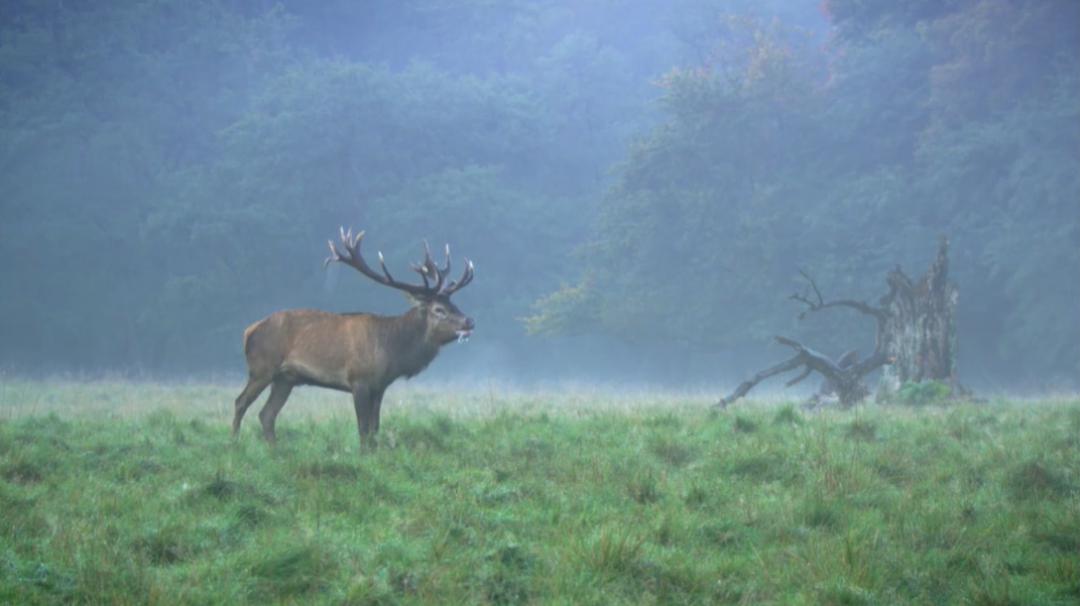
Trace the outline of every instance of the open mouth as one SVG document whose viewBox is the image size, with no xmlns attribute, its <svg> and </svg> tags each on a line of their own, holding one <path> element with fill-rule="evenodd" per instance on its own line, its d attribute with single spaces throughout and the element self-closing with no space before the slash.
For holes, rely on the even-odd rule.
<svg viewBox="0 0 1080 606">
<path fill-rule="evenodd" d="M 463 343 L 468 341 L 472 333 L 472 330 L 456 330 L 457 343 Z"/>
</svg>

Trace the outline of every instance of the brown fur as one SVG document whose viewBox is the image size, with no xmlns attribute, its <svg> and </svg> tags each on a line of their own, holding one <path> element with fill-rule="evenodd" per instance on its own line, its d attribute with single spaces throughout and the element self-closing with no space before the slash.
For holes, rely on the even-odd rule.
<svg viewBox="0 0 1080 606">
<path fill-rule="evenodd" d="M 339 314 L 307 309 L 280 311 L 250 326 L 244 331 L 244 349 L 249 372 L 248 383 L 236 400 L 232 434 L 236 436 L 246 410 L 267 386 L 272 386 L 270 396 L 259 414 L 264 437 L 273 444 L 275 440 L 275 419 L 296 385 L 315 385 L 352 393 L 362 446 L 378 431 L 381 402 L 385 389 L 399 377 L 411 377 L 423 370 L 436 356 L 441 346 L 455 340 L 461 331 L 471 331 L 475 324 L 442 295 L 427 299 L 416 300 L 412 309 L 400 316 L 381 316 L 367 313 Z"/>
</svg>

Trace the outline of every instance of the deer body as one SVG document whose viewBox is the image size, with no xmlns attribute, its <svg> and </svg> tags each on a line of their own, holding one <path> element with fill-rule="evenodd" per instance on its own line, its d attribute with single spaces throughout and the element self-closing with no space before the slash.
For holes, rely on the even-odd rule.
<svg viewBox="0 0 1080 606">
<path fill-rule="evenodd" d="M 383 383 L 387 386 L 401 376 L 411 377 L 423 370 L 438 354 L 438 346 L 429 341 L 422 312 L 415 308 L 401 316 L 389 317 L 366 314 L 337 314 L 314 310 L 289 310 L 276 313 L 252 325 L 245 333 L 244 347 L 249 369 L 286 377 L 298 384 L 311 384 L 350 392 L 357 382 L 373 386 Z"/>
<path fill-rule="evenodd" d="M 236 400 L 232 432 L 236 435 L 248 407 L 268 385 L 272 392 L 259 415 L 264 437 L 273 444 L 275 440 L 275 420 L 294 387 L 300 385 L 314 385 L 348 392 L 352 395 L 362 445 L 377 431 L 383 393 L 398 377 L 413 377 L 429 365 L 443 345 L 469 337 L 475 324 L 450 302 L 448 296 L 472 280 L 471 262 L 461 279 L 444 287 L 444 274 L 449 271 L 449 253 L 444 268 L 437 267 L 426 253 L 424 263 L 413 267 L 424 277 L 424 287 L 395 282 L 383 265 L 384 277 L 372 272 L 363 261 L 358 250 L 363 231 L 354 238 L 350 232 L 341 236 L 347 254 L 342 254 L 331 244 L 332 256 L 328 261 L 342 261 L 379 282 L 405 291 L 413 302 L 413 308 L 400 316 L 386 316 L 364 313 L 340 314 L 308 309 L 280 311 L 252 325 L 244 332 L 244 349 L 249 372 L 248 383 Z M 433 287 L 428 282 L 428 275 L 436 281 Z"/>
</svg>

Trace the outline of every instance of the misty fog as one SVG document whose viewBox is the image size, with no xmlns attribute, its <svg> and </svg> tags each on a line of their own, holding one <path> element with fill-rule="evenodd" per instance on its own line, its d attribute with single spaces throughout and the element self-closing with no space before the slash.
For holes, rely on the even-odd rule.
<svg viewBox="0 0 1080 606">
<path fill-rule="evenodd" d="M 0 22 L 0 372 L 40 376 L 241 377 L 245 370 L 241 339 L 245 327 L 277 310 L 301 307 L 398 315 L 409 308 L 402 296 L 337 263 L 325 268 L 326 244 L 342 226 L 366 230 L 365 252 L 381 251 L 394 275 L 411 281 L 425 241 L 475 262 L 476 280 L 453 299 L 478 325 L 470 341 L 447 346 L 418 382 L 596 383 L 601 385 L 722 390 L 787 354 L 771 337 L 790 335 L 830 354 L 873 349 L 873 322 L 840 309 L 799 320 L 800 269 L 810 273 L 828 297 L 875 301 L 886 292 L 885 274 L 899 264 L 912 277 L 924 273 L 943 234 L 950 239 L 950 275 L 960 291 L 956 315 L 959 379 L 978 389 L 1033 393 L 1080 389 L 1080 4 L 1069 0 L 858 1 L 854 0 L 472 0 L 64 2 L 7 0 Z"/>
</svg>

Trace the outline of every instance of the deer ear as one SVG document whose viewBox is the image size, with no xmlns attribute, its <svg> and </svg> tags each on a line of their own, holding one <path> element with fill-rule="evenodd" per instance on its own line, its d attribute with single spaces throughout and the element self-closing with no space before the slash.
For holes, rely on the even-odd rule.
<svg viewBox="0 0 1080 606">
<path fill-rule="evenodd" d="M 424 304 L 425 300 L 407 292 L 403 292 L 404 297 L 408 301 L 411 306 L 415 307 L 419 307 Z"/>
</svg>

